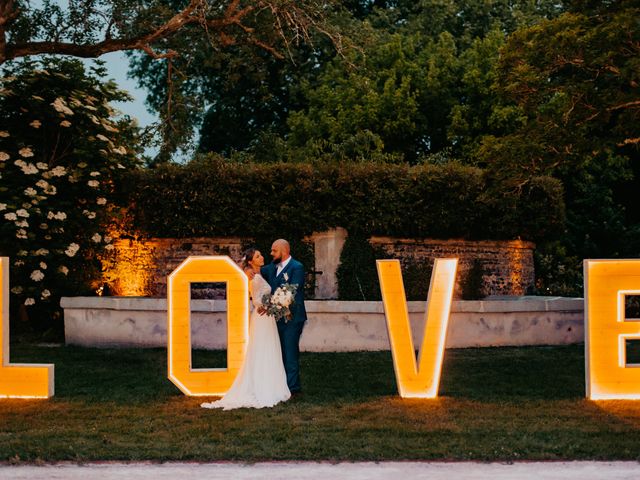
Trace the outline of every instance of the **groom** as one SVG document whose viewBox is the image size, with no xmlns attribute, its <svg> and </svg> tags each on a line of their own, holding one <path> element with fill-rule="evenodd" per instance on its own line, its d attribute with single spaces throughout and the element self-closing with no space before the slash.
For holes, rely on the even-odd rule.
<svg viewBox="0 0 640 480">
<path fill-rule="evenodd" d="M 282 285 L 286 283 L 298 285 L 293 304 L 290 308 L 292 315 L 292 319 L 286 322 L 284 318 L 276 319 L 280 339 L 283 361 L 286 373 L 288 387 L 292 395 L 301 393 L 301 387 L 299 375 L 299 341 L 307 316 L 304 301 L 304 290 L 305 274 L 303 265 L 291 257 L 289 243 L 283 239 L 278 239 L 272 244 L 271 251 L 273 262 L 261 268 L 261 275 L 270 285 L 272 289 L 272 294 Z"/>
</svg>

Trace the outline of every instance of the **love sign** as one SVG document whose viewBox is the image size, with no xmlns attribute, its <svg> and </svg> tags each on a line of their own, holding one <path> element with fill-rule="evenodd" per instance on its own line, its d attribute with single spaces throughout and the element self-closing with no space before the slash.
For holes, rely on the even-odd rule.
<svg viewBox="0 0 640 480">
<path fill-rule="evenodd" d="M 189 257 L 168 278 L 168 377 L 185 395 L 202 396 L 224 395 L 230 387 L 244 360 L 248 334 L 249 308 L 249 287 L 247 278 L 233 261 L 225 256 Z M 628 340 L 640 340 L 640 318 L 627 318 L 624 301 L 628 295 L 640 295 L 640 260 L 586 260 L 584 264 L 585 282 L 585 349 L 586 397 L 594 400 L 617 399 L 640 399 L 640 364 L 629 363 L 625 353 Z M 418 360 L 415 355 L 400 265 L 397 260 L 378 260 L 377 265 L 398 391 L 401 397 L 436 398 L 438 392 L 458 259 L 436 259 L 427 300 L 425 327 Z M 225 282 L 227 286 L 227 369 L 193 369 L 191 364 L 190 311 L 190 284 L 197 282 Z M 0 398 L 48 398 L 54 395 L 54 365 L 11 364 L 9 358 L 9 259 L 0 256 Z"/>
</svg>

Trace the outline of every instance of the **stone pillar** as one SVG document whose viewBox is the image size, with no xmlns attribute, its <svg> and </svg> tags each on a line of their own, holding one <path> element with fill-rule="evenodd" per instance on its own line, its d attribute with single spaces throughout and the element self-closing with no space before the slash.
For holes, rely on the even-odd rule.
<svg viewBox="0 0 640 480">
<path fill-rule="evenodd" d="M 347 231 L 343 228 L 339 227 L 328 231 L 313 234 L 310 239 L 314 242 L 315 256 L 315 270 L 322 273 L 316 275 L 315 299 L 336 299 L 338 296 L 337 270 L 340 262 L 340 257 L 347 235 Z"/>
</svg>

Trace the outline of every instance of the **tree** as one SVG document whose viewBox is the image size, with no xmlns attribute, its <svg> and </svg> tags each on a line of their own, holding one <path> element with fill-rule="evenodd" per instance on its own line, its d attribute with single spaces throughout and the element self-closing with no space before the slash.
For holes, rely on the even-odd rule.
<svg viewBox="0 0 640 480">
<path fill-rule="evenodd" d="M 43 54 L 60 54 L 93 58 L 108 52 L 130 50 L 141 50 L 155 58 L 172 58 L 180 52 L 167 47 L 166 42 L 178 36 L 192 36 L 196 30 L 214 44 L 229 46 L 240 42 L 253 44 L 278 56 L 282 56 L 263 32 L 255 30 L 255 23 L 267 15 L 275 32 L 288 42 L 308 35 L 309 28 L 320 23 L 323 4 L 314 1 L 300 2 L 288 0 L 261 0 L 250 2 L 235 0 L 161 0 L 142 3 L 134 0 L 102 0 L 70 1 L 67 9 L 50 0 L 43 0 L 41 8 L 32 8 L 27 0 L 0 0 L 0 63 L 25 56 Z"/>
<path fill-rule="evenodd" d="M 76 294 L 84 292 L 99 275 L 98 254 L 112 248 L 107 227 L 113 213 L 117 213 L 115 195 L 123 173 L 138 164 L 139 145 L 137 128 L 131 119 L 119 116 L 110 103 L 129 99 L 113 82 L 102 82 L 105 71 L 99 64 L 86 70 L 81 61 L 65 59 L 20 62 L 5 68 L 0 90 L 0 253 L 11 258 L 12 295 L 23 305 L 55 309 L 60 295 L 72 292 Z"/>
<path fill-rule="evenodd" d="M 160 89 L 156 85 L 149 101 L 162 117 L 159 130 L 162 136 L 160 161 L 168 160 L 176 148 L 189 142 L 195 122 L 201 121 L 204 104 L 199 97 L 194 96 L 193 83 L 187 77 L 192 53 L 215 57 L 214 53 L 236 48 L 261 52 L 283 61 L 296 45 L 307 42 L 316 31 L 340 45 L 340 37 L 324 19 L 332 1 L 308 0 L 153 0 L 142 2 L 135 0 L 71 0 L 65 8 L 53 0 L 43 0 L 41 7 L 35 8 L 26 0 L 0 0 L 0 64 L 6 61 L 36 54 L 62 54 L 80 57 L 97 57 L 105 53 L 116 51 L 138 52 L 142 54 L 138 59 L 144 69 L 159 75 Z M 160 97 L 154 96 L 157 90 L 163 91 Z"/>
<path fill-rule="evenodd" d="M 400 8 L 375 9 L 368 19 L 375 28 L 364 22 L 360 33 L 362 52 L 356 52 L 348 64 L 337 58 L 323 69 L 317 85 L 305 84 L 303 89 L 308 102 L 306 107 L 291 114 L 289 120 L 288 144 L 292 149 L 301 151 L 297 158 L 326 154 L 331 157 L 367 158 L 372 155 L 414 162 L 429 154 L 446 154 L 462 157 L 470 161 L 480 135 L 501 134 L 519 120 L 519 111 L 508 102 L 503 102 L 494 89 L 499 53 L 511 29 L 556 14 L 559 8 L 557 2 L 516 2 L 452 1 L 424 1 L 409 5 L 399 1 Z"/>
<path fill-rule="evenodd" d="M 612 257 L 640 254 L 640 214 L 637 207 L 636 193 L 640 184 L 640 52 L 640 4 L 636 1 L 614 0 L 605 2 L 574 1 L 570 11 L 557 18 L 517 31 L 511 35 L 502 51 L 496 77 L 496 88 L 504 103 L 516 108 L 520 119 L 507 134 L 485 136 L 477 150 L 478 160 L 498 176 L 510 176 L 515 189 L 521 187 L 534 175 L 551 175 L 562 180 L 565 187 L 567 211 L 567 232 L 561 245 L 551 245 L 552 252 L 560 252 L 571 264 L 550 266 L 546 269 L 565 270 L 573 283 L 580 265 L 575 259 L 603 256 Z"/>
</svg>

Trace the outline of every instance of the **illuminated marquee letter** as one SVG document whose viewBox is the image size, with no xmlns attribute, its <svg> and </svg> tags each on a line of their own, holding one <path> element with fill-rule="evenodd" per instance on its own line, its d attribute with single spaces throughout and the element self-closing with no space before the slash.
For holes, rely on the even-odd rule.
<svg viewBox="0 0 640 480">
<path fill-rule="evenodd" d="M 0 382 L 0 398 L 48 398 L 54 396 L 54 364 L 11 364 L 9 350 L 9 258 L 0 256 Z"/>
<path fill-rule="evenodd" d="M 588 398 L 596 400 L 613 399 L 640 399 L 640 368 L 640 364 L 628 364 L 626 357 L 626 339 L 640 339 L 640 319 L 625 319 L 625 295 L 640 295 L 640 260 L 585 260 L 584 265 L 585 291 L 585 346 L 586 394 Z"/>
<path fill-rule="evenodd" d="M 185 395 L 202 396 L 224 395 L 230 387 L 244 360 L 248 333 L 249 294 L 247 277 L 242 271 L 229 257 L 223 256 L 194 257 L 190 257 L 171 273 L 168 280 L 168 377 Z M 191 369 L 190 300 L 190 284 L 197 282 L 227 282 L 227 369 Z"/>
<path fill-rule="evenodd" d="M 429 289 L 426 311 L 426 323 L 417 366 L 399 260 L 378 260 L 377 265 L 397 384 L 401 397 L 424 398 L 437 398 L 447 330 L 458 259 L 436 259 Z"/>
</svg>

